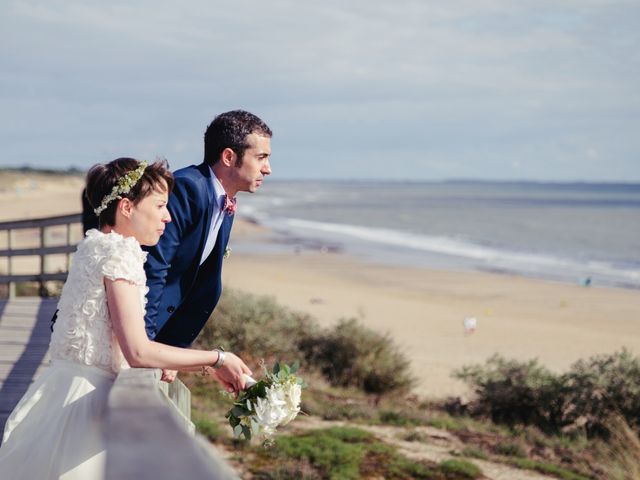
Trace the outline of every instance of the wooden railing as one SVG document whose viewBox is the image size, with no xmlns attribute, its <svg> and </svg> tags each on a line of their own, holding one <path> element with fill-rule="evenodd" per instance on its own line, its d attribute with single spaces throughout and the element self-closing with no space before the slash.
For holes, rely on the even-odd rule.
<svg viewBox="0 0 640 480">
<path fill-rule="evenodd" d="M 76 243 L 72 238 L 72 225 L 81 223 L 81 213 L 61 216 L 23 220 L 0 222 L 0 234 L 4 232 L 6 248 L 0 250 L 0 259 L 7 258 L 6 274 L 0 273 L 0 284 L 8 284 L 8 295 L 10 299 L 16 296 L 16 283 L 34 281 L 39 283 L 39 295 L 43 297 L 49 295 L 45 283 L 51 281 L 65 281 L 68 274 L 70 255 L 76 248 Z M 34 273 L 17 273 L 14 264 L 14 258 L 25 256 L 39 256 L 39 270 Z M 16 232 L 28 229 L 37 230 L 39 235 L 39 247 L 22 247 L 18 244 Z M 66 226 L 66 239 L 61 245 L 50 246 L 49 228 L 61 225 Z M 47 272 L 47 255 L 66 254 L 66 262 L 54 272 Z"/>
<path fill-rule="evenodd" d="M 111 391 L 108 402 L 106 480 L 136 479 L 149 480 L 185 478 L 191 480 L 234 480 L 239 478 L 217 452 L 202 436 L 193 433 L 194 428 L 190 420 L 190 391 L 178 379 L 170 385 L 160 381 L 160 370 L 136 368 L 122 371 L 118 376 Z"/>
</svg>

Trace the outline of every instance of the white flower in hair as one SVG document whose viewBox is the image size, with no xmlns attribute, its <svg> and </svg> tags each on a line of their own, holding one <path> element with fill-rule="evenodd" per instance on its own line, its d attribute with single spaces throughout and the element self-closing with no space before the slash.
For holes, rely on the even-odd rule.
<svg viewBox="0 0 640 480">
<path fill-rule="evenodd" d="M 100 205 L 96 208 L 94 210 L 95 215 L 98 216 L 106 209 L 111 202 L 117 199 L 121 199 L 123 194 L 127 194 L 135 186 L 142 176 L 148 164 L 146 161 L 141 161 L 136 169 L 129 172 L 119 179 L 108 196 L 104 197 Z"/>
</svg>

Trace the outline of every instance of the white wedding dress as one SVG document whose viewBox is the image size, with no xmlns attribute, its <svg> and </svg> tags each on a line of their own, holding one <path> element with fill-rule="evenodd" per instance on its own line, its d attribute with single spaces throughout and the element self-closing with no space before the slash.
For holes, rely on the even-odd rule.
<svg viewBox="0 0 640 480">
<path fill-rule="evenodd" d="M 138 286 L 143 310 L 146 300 L 147 287 L 143 265 L 147 255 L 133 237 L 125 238 L 116 233 L 103 233 L 97 230 L 90 230 L 78 246 L 58 306 L 59 312 L 50 343 L 51 364 L 30 387 L 6 422 L 0 454 L 0 478 L 34 480 L 56 479 L 73 480 L 94 480 L 103 478 L 106 453 L 104 435 L 107 398 L 116 375 L 123 368 L 128 368 L 113 332 L 107 306 L 104 279 L 124 279 Z"/>
</svg>

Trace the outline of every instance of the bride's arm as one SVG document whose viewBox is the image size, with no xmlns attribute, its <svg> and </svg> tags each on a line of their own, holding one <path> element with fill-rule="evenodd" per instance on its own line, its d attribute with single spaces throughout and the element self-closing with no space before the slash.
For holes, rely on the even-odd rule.
<svg viewBox="0 0 640 480">
<path fill-rule="evenodd" d="M 130 366 L 182 370 L 196 370 L 204 366 L 214 365 L 218 360 L 220 354 L 216 351 L 211 351 L 181 348 L 167 345 L 149 340 L 146 334 L 142 308 L 140 304 L 140 297 L 139 288 L 126 280 L 112 280 L 105 278 L 105 283 L 109 313 L 115 335 L 125 358 Z M 230 386 L 237 391 L 243 389 L 245 385 L 244 374 L 251 375 L 251 371 L 240 358 L 230 352 L 225 352 L 224 364 L 215 374 L 226 386 Z"/>
</svg>

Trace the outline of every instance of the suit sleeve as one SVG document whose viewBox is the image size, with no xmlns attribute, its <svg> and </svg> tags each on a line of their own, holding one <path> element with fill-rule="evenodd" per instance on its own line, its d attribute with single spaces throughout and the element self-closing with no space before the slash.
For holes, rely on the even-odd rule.
<svg viewBox="0 0 640 480">
<path fill-rule="evenodd" d="M 145 325 L 148 337 L 153 339 L 157 333 L 157 324 L 158 310 L 166 283 L 168 274 L 171 264 L 184 237 L 193 227 L 193 222 L 198 216 L 198 204 L 196 200 L 196 187 L 192 180 L 184 177 L 176 177 L 174 188 L 169 198 L 168 207 L 172 221 L 167 224 L 158 244 L 147 249 L 148 253 L 145 269 L 148 289 L 145 319 Z"/>
</svg>

